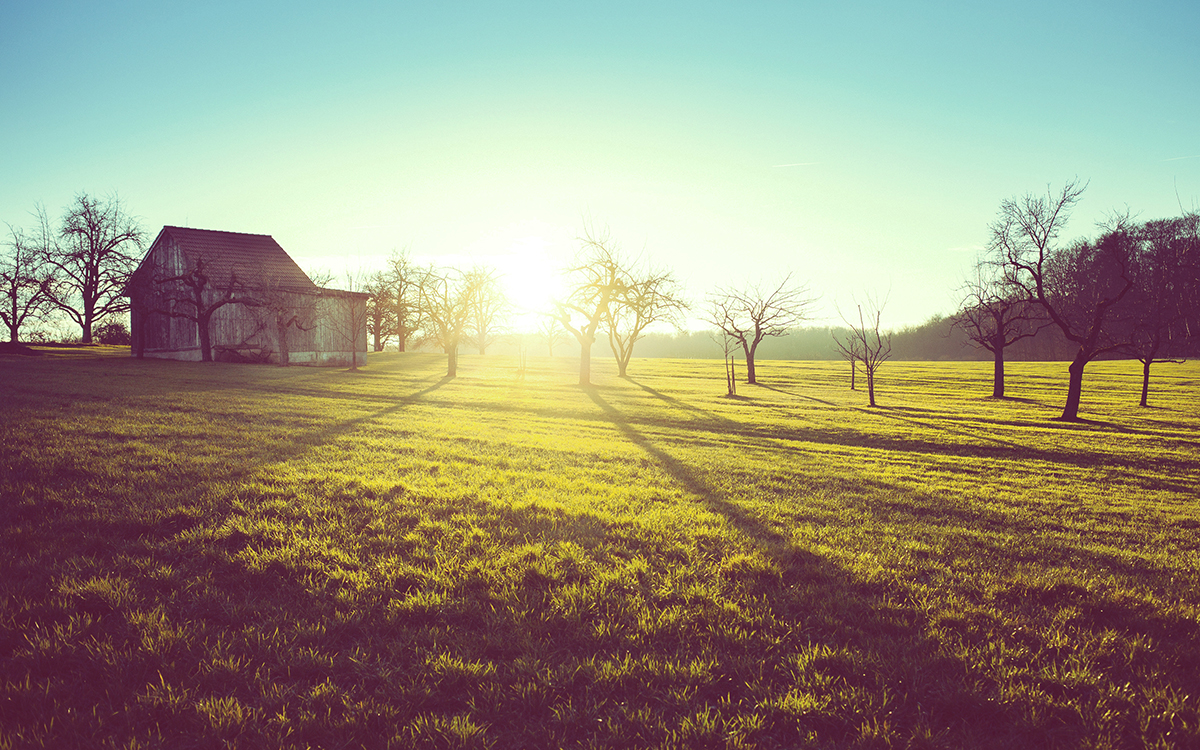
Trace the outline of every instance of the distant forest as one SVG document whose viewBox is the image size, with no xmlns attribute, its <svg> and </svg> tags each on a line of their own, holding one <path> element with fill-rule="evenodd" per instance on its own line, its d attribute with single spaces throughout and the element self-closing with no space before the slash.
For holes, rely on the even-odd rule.
<svg viewBox="0 0 1200 750">
<path fill-rule="evenodd" d="M 927 361 L 956 361 L 991 360 L 993 354 L 971 342 L 962 329 L 954 326 L 952 318 L 936 315 L 923 324 L 905 327 L 891 332 L 892 360 Z M 813 326 L 792 329 L 784 336 L 764 339 L 757 350 L 756 359 L 779 360 L 836 360 L 843 359 L 834 342 L 834 335 L 844 337 L 849 331 L 845 327 Z M 635 356 L 649 358 L 720 359 L 723 352 L 714 332 L 687 331 L 678 333 L 649 333 L 637 343 Z M 1056 327 L 1047 327 L 1031 338 L 1020 340 L 1005 349 L 1006 360 L 1018 361 L 1070 360 L 1074 352 Z M 511 337 L 502 340 L 489 351 L 508 354 L 517 354 L 519 341 Z M 556 343 L 553 353 L 558 356 L 578 356 L 578 343 Z M 526 350 L 533 355 L 547 355 L 549 351 L 544 340 L 536 341 L 530 335 Z M 600 336 L 593 347 L 593 357 L 613 357 L 607 340 Z M 1129 355 L 1113 355 L 1117 358 Z"/>
</svg>

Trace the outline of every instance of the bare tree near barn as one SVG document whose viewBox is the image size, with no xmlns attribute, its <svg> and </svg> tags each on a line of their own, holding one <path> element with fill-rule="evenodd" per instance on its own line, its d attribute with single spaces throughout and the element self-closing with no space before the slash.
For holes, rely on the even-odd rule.
<svg viewBox="0 0 1200 750">
<path fill-rule="evenodd" d="M 965 283 L 963 299 L 952 323 L 964 332 L 967 338 L 993 355 L 993 398 L 1005 398 L 1005 349 L 1023 339 L 1032 337 L 1051 323 L 1039 307 L 1008 280 L 998 273 L 995 266 L 981 259 L 976 268 L 976 278 Z"/>
<path fill-rule="evenodd" d="M 503 325 L 511 306 L 500 282 L 500 277 L 494 269 L 477 267 L 470 272 L 473 289 L 469 330 L 471 339 L 481 355 L 486 354 L 487 347 L 496 342 L 503 332 Z"/>
<path fill-rule="evenodd" d="M 411 340 L 421 329 L 424 323 L 422 315 L 423 307 L 422 287 L 430 271 L 419 267 L 410 260 L 407 250 L 393 252 L 388 262 L 387 274 L 390 290 L 390 301 L 393 307 L 398 351 L 405 352 Z"/>
<path fill-rule="evenodd" d="M 881 317 L 886 301 L 880 302 L 868 295 L 865 313 L 862 304 L 856 305 L 857 323 L 843 315 L 843 320 L 850 329 L 849 340 L 843 352 L 852 352 L 857 353 L 867 379 L 868 399 L 870 407 L 877 406 L 875 395 L 875 379 L 879 368 L 891 355 L 891 336 L 881 332 Z M 844 345 L 839 342 L 839 349 Z"/>
<path fill-rule="evenodd" d="M 453 269 L 439 270 L 430 268 L 420 288 L 422 315 L 427 322 L 432 336 L 443 349 L 447 356 L 447 377 L 457 377 L 458 349 L 466 335 L 473 309 L 476 276 Z"/>
<path fill-rule="evenodd" d="M 278 278 L 266 278 L 253 293 L 253 299 L 242 303 L 261 309 L 267 326 L 274 331 L 277 344 L 277 364 L 285 368 L 291 364 L 290 331 L 295 330 L 305 332 L 313 330 L 321 323 L 320 296 L 309 289 L 291 289 Z"/>
<path fill-rule="evenodd" d="M 1189 317 L 1195 314 L 1200 276 L 1200 242 L 1196 236 L 1200 216 L 1193 213 L 1179 218 L 1146 222 L 1137 232 L 1139 239 L 1135 260 L 1138 284 L 1131 293 L 1128 315 L 1124 316 L 1127 326 L 1127 350 L 1144 366 L 1139 406 L 1147 408 L 1151 367 L 1154 363 L 1182 363 L 1186 356 L 1195 354 L 1200 347 L 1189 325 Z"/>
<path fill-rule="evenodd" d="M 567 332 L 558 318 L 552 315 L 547 315 L 540 321 L 537 333 L 538 339 L 546 344 L 548 348 L 548 356 L 553 357 L 555 345 L 568 342 Z"/>
<path fill-rule="evenodd" d="M 128 311 L 130 305 L 122 296 L 129 278 L 139 261 L 146 236 L 139 222 L 128 214 L 116 193 L 101 200 L 81 192 L 63 214 L 58 241 L 46 253 L 45 260 L 56 269 L 61 283 L 55 285 L 54 305 L 82 329 L 81 340 L 86 344 L 92 342 L 92 325 L 107 316 Z M 48 224 L 44 209 L 38 208 L 39 221 Z"/>
<path fill-rule="evenodd" d="M 629 282 L 618 247 L 611 239 L 607 230 L 598 230 L 587 224 L 580 240 L 581 248 L 574 265 L 566 270 L 570 291 L 565 299 L 555 301 L 556 318 L 581 346 L 579 384 L 585 386 L 590 385 L 591 363 L 591 350 L 598 330 L 607 317 L 610 305 L 625 292 Z M 576 314 L 580 319 L 573 319 Z"/>
<path fill-rule="evenodd" d="M 385 344 L 395 333 L 397 320 L 395 299 L 396 295 L 394 282 L 389 273 L 382 271 L 376 271 L 370 275 L 364 288 L 371 296 L 367 303 L 366 313 L 368 334 L 371 338 L 373 351 L 378 352 L 383 351 Z"/>
<path fill-rule="evenodd" d="M 609 343 L 617 362 L 619 377 L 626 377 L 635 343 L 642 338 L 647 327 L 657 322 L 668 322 L 679 328 L 684 315 L 689 308 L 680 284 L 672 272 L 658 269 L 646 268 L 628 272 L 628 279 L 623 290 L 613 299 L 608 308 L 605 319 Z"/>
<path fill-rule="evenodd" d="M 232 269 L 227 279 L 218 286 L 213 283 L 207 268 L 209 262 L 204 258 L 198 258 L 183 273 L 172 276 L 164 276 L 159 268 L 152 278 L 154 283 L 160 287 L 156 312 L 172 317 L 190 320 L 196 324 L 201 352 L 201 362 L 212 362 L 211 321 L 213 314 L 228 304 L 241 303 L 253 306 L 258 302 L 246 294 L 244 287 L 237 276 L 236 269 Z"/>
<path fill-rule="evenodd" d="M 766 338 L 782 336 L 808 318 L 808 310 L 817 299 L 810 297 L 807 286 L 793 284 L 790 272 L 777 286 L 764 290 L 759 284 L 744 289 L 720 288 L 709 295 L 709 322 L 739 343 L 743 350 L 747 371 L 747 384 L 757 384 L 755 356 L 758 345 Z"/>
<path fill-rule="evenodd" d="M 1098 356 L 1119 349 L 1125 342 L 1115 338 L 1118 306 L 1134 287 L 1133 264 L 1134 238 L 1127 219 L 1116 218 L 1097 242 L 1081 241 L 1065 248 L 1056 246 L 1057 239 L 1086 186 L 1071 180 L 1057 194 L 1050 191 L 1044 196 L 1028 194 L 1021 198 L 1002 201 L 998 218 L 992 223 L 989 250 L 992 261 L 1027 300 L 1037 303 L 1067 340 L 1077 348 L 1069 369 L 1068 394 L 1059 420 L 1070 421 L 1078 419 L 1084 370 L 1087 364 Z"/>
<path fill-rule="evenodd" d="M 367 300 L 369 293 L 365 292 L 366 280 L 366 272 L 347 270 L 343 279 L 344 290 L 321 288 L 321 297 L 330 305 L 326 315 L 329 323 L 337 333 L 349 354 L 349 371 L 356 372 L 359 366 L 359 353 L 362 352 L 364 364 L 367 347 L 366 333 L 367 319 Z"/>
<path fill-rule="evenodd" d="M 13 344 L 19 341 L 21 327 L 28 322 L 43 320 L 53 307 L 54 285 L 56 281 L 53 267 L 46 262 L 46 251 L 53 243 L 53 237 L 49 235 L 48 226 L 42 224 L 38 235 L 30 235 L 10 225 L 9 251 L 0 260 L 0 318 L 9 330 L 9 339 Z"/>
</svg>

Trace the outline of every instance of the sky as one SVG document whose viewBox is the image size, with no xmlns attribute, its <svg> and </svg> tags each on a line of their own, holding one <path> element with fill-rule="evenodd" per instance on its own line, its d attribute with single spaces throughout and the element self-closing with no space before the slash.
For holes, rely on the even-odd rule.
<svg viewBox="0 0 1200 750">
<path fill-rule="evenodd" d="M 117 195 L 153 237 L 165 224 L 272 235 L 304 269 L 345 273 L 380 269 L 394 250 L 440 266 L 497 268 L 522 309 L 545 309 L 577 251 L 586 223 L 606 231 L 631 258 L 676 272 L 696 305 L 695 329 L 707 295 L 720 287 L 772 286 L 788 275 L 816 296 L 812 323 L 825 326 L 868 296 L 886 300 L 884 327 L 900 327 L 952 312 L 1002 200 L 1080 179 L 1089 183 L 1067 234 L 1087 237 L 1114 210 L 1157 219 L 1200 205 L 1200 2 L 1174 2 L 481 3 L 25 2 L 0 2 L 0 223 L 29 227 L 37 204 L 56 216 L 80 193 Z"/>
</svg>

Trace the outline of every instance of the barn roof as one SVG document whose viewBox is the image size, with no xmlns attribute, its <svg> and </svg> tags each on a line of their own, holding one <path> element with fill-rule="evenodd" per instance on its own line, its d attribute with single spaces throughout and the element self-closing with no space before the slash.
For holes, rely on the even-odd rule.
<svg viewBox="0 0 1200 750">
<path fill-rule="evenodd" d="M 170 226 L 164 226 L 154 244 L 164 241 L 174 241 L 191 262 L 203 261 L 206 272 L 214 286 L 222 286 L 229 282 L 231 274 L 235 274 L 238 281 L 249 287 L 260 287 L 267 284 L 295 291 L 317 291 L 317 287 L 275 240 L 271 236 Z"/>
</svg>

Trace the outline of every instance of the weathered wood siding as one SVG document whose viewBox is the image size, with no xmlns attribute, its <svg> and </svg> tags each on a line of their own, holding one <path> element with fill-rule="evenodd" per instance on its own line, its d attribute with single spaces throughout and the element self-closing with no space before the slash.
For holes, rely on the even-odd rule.
<svg viewBox="0 0 1200 750">
<path fill-rule="evenodd" d="M 275 311 L 263 302 L 269 298 L 306 311 L 301 326 L 289 326 L 286 330 L 290 364 L 348 366 L 353 358 L 364 365 L 367 350 L 366 295 L 327 290 L 315 294 L 270 292 L 248 286 L 238 293 L 245 302 L 227 303 L 213 312 L 209 324 L 213 359 L 279 362 L 279 331 Z M 165 282 L 161 280 L 184 275 L 189 269 L 188 260 L 175 242 L 159 241 L 152 246 L 129 288 L 134 339 L 133 354 L 149 357 L 197 361 L 202 359 L 198 326 L 194 320 L 167 314 L 171 297 L 191 292 L 181 281 Z M 203 293 L 204 304 L 208 305 L 224 296 L 226 289 L 206 288 Z"/>
</svg>

